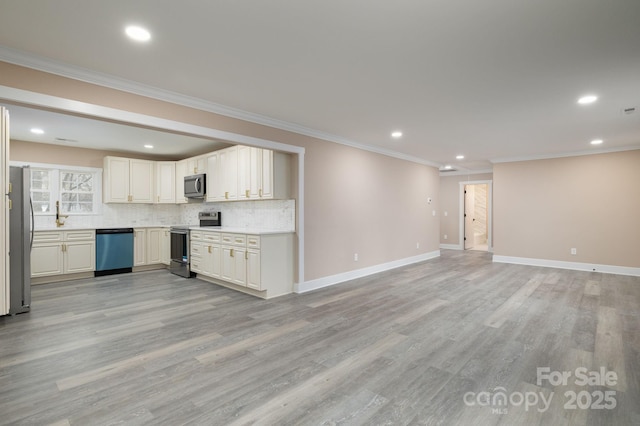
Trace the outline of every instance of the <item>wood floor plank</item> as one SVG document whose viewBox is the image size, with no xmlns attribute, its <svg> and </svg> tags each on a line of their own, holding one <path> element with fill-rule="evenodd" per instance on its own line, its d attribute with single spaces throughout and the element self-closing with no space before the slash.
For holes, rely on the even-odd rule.
<svg viewBox="0 0 640 426">
<path fill-rule="evenodd" d="M 530 280 L 525 284 L 515 293 L 497 310 L 490 316 L 487 319 L 484 324 L 498 329 L 513 313 L 519 309 L 522 304 L 538 287 L 541 283 L 541 279 L 537 277 Z"/>
<path fill-rule="evenodd" d="M 125 359 L 119 362 L 107 365 L 98 369 L 84 372 L 64 379 L 56 381 L 57 387 L 61 390 L 65 390 L 91 382 L 103 379 L 111 375 L 146 363 L 157 358 L 161 357 L 195 346 L 220 338 L 220 334 L 216 333 L 205 335 L 190 339 L 150 352 L 131 358 Z"/>
<path fill-rule="evenodd" d="M 372 361 L 387 350 L 403 341 L 407 337 L 396 334 L 391 334 L 375 342 L 369 347 L 362 350 L 357 354 L 326 370 L 296 387 L 278 395 L 265 403 L 260 407 L 245 414 L 230 424 L 230 426 L 252 424 L 274 424 L 288 410 L 296 408 L 300 405 L 307 404 L 318 395 L 331 389 L 335 383 L 346 379 L 353 370 Z"/>
</svg>

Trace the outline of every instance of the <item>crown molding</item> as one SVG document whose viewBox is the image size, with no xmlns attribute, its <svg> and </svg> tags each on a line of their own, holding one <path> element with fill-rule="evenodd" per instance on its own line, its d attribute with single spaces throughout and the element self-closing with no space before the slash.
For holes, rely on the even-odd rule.
<svg viewBox="0 0 640 426">
<path fill-rule="evenodd" d="M 576 151 L 572 152 L 566 152 L 554 154 L 546 154 L 526 156 L 516 157 L 510 157 L 490 159 L 489 161 L 493 164 L 540 160 L 581 156 L 602 154 L 636 150 L 640 150 L 640 145 L 632 145 L 634 146 L 618 147 L 604 149 Z"/>
<path fill-rule="evenodd" d="M 391 157 L 433 167 L 439 168 L 441 164 L 398 152 L 353 141 L 328 133 L 285 121 L 272 118 L 189 96 L 106 74 L 80 67 L 73 66 L 41 56 L 28 53 L 0 45 L 0 60 L 12 64 L 89 83 L 187 107 L 274 128 L 299 134 Z"/>
<path fill-rule="evenodd" d="M 493 173 L 493 169 L 482 169 L 480 170 L 468 170 L 464 171 L 460 170 L 449 172 L 445 172 L 447 171 L 440 170 L 440 177 L 455 176 L 467 176 L 482 174 L 489 174 Z"/>
</svg>

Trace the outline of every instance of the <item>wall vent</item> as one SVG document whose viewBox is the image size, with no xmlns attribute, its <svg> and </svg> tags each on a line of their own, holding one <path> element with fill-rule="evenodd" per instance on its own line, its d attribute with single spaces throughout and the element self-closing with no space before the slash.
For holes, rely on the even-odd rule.
<svg viewBox="0 0 640 426">
<path fill-rule="evenodd" d="M 623 115 L 631 115 L 635 113 L 636 112 L 636 108 L 634 107 L 623 108 L 622 111 Z"/>
</svg>

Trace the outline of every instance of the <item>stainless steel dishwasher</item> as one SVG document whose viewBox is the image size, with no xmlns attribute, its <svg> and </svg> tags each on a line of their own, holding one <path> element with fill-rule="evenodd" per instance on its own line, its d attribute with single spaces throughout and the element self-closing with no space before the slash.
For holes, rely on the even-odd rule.
<svg viewBox="0 0 640 426">
<path fill-rule="evenodd" d="M 99 276 L 122 273 L 132 272 L 133 263 L 134 239 L 133 228 L 113 228 L 109 229 L 96 229 L 96 269 L 94 275 Z"/>
</svg>

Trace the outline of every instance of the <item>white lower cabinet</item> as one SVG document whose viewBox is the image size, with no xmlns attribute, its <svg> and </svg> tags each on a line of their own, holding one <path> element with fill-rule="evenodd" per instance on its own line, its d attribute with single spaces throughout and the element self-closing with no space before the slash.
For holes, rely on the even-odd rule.
<svg viewBox="0 0 640 426">
<path fill-rule="evenodd" d="M 146 259 L 146 228 L 135 228 L 134 231 L 134 261 L 133 266 L 141 266 L 147 264 Z"/>
<path fill-rule="evenodd" d="M 247 265 L 246 269 L 247 273 L 246 282 L 247 287 L 253 289 L 261 291 L 262 289 L 261 281 L 261 277 L 260 250 L 252 249 L 247 249 Z"/>
<path fill-rule="evenodd" d="M 55 242 L 41 243 L 35 242 L 38 234 L 37 231 L 34 237 L 34 243 L 31 252 L 31 276 L 36 277 L 58 275 L 63 274 L 63 255 L 62 242 L 57 243 Z"/>
<path fill-rule="evenodd" d="M 191 270 L 197 273 L 200 278 L 211 278 L 222 284 L 234 284 L 230 287 L 261 297 L 266 298 L 275 297 L 293 292 L 293 233 L 255 235 L 232 233 L 225 233 L 206 231 L 191 231 Z"/>
<path fill-rule="evenodd" d="M 170 228 L 161 228 L 160 241 L 160 259 L 161 263 L 168 266 L 170 263 L 171 252 L 170 241 Z"/>
<path fill-rule="evenodd" d="M 31 253 L 31 276 L 35 278 L 59 275 L 91 272 L 95 271 L 95 230 L 75 230 L 73 231 L 34 231 L 33 246 Z"/>
<path fill-rule="evenodd" d="M 146 231 L 146 264 L 158 264 L 162 263 L 162 245 L 161 245 L 163 230 L 162 228 L 148 228 Z"/>
<path fill-rule="evenodd" d="M 163 248 L 163 244 L 170 244 L 170 236 L 167 228 L 134 228 L 134 267 L 139 266 L 165 264 L 169 263 L 168 259 L 170 247 Z M 163 236 L 166 230 L 166 236 L 163 241 Z"/>
</svg>

